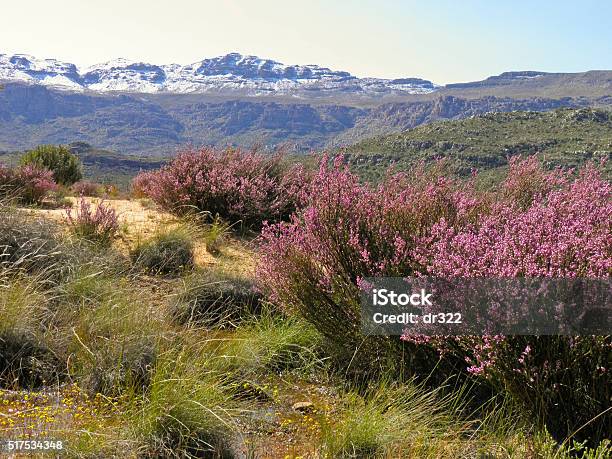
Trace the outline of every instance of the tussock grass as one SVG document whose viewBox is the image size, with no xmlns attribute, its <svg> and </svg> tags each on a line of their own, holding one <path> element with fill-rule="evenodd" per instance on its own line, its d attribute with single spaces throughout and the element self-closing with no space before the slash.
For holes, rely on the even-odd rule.
<svg viewBox="0 0 612 459">
<path fill-rule="evenodd" d="M 146 391 L 150 383 L 152 369 L 157 357 L 157 342 L 164 332 L 161 323 L 147 312 L 145 304 L 134 302 L 135 296 L 129 295 L 123 290 L 123 295 L 112 296 L 107 298 L 95 308 L 82 308 L 79 314 L 72 323 L 72 327 L 65 332 L 69 335 L 67 353 L 74 357 L 73 363 L 69 368 L 71 377 L 80 381 L 82 386 L 93 392 L 99 392 L 110 396 L 117 395 L 128 389 L 141 392 Z"/>
<path fill-rule="evenodd" d="M 172 303 L 172 314 L 177 323 L 204 326 L 233 327 L 244 318 L 252 319 L 261 309 L 262 295 L 256 290 L 252 281 L 245 277 L 227 273 L 219 270 L 210 269 L 203 271 L 199 271 L 184 279 L 181 289 Z"/>
<path fill-rule="evenodd" d="M 20 330 L 12 330 L 0 332 L 0 383 L 3 387 L 12 388 L 36 388 L 56 380 L 59 361 L 53 353 L 36 335 Z"/>
<path fill-rule="evenodd" d="M 132 455 L 175 457 L 231 457 L 228 448 L 234 413 L 231 391 L 224 383 L 226 377 L 206 367 L 206 360 L 214 358 L 199 345 L 201 338 L 191 340 L 189 333 L 179 337 L 162 310 L 153 310 L 148 291 L 136 291 L 134 287 L 138 274 L 127 269 L 113 251 L 75 240 L 73 247 L 68 243 L 54 246 L 66 275 L 43 284 L 37 271 L 19 269 L 20 265 L 4 265 L 0 278 L 0 378 L 2 386 L 17 389 L 75 382 L 90 394 L 99 394 L 118 403 L 116 407 L 120 435 L 108 431 L 108 423 L 97 424 L 92 420 L 91 427 L 99 444 L 94 448 L 92 439 L 66 432 L 71 439 L 74 456 L 103 454 L 114 455 L 128 447 Z M 29 259 L 28 247 L 34 247 L 27 233 L 24 237 L 26 244 L 16 246 L 25 253 L 22 258 Z M 63 257 L 74 250 L 79 256 Z M 58 370 L 58 374 L 47 374 L 49 369 Z"/>
<path fill-rule="evenodd" d="M 312 327 L 297 318 L 282 317 L 267 306 L 261 315 L 250 321 L 246 321 L 233 332 L 232 338 L 224 343 L 223 354 L 227 368 L 245 373 L 257 374 L 294 370 L 304 373 L 325 368 L 325 362 L 321 352 L 321 336 Z"/>
<path fill-rule="evenodd" d="M 342 404 L 333 415 L 327 414 L 318 417 L 321 430 L 321 443 L 318 452 L 321 458 L 394 458 L 402 457 L 427 458 L 497 458 L 520 459 L 528 458 L 551 459 L 576 457 L 584 459 L 604 459 L 612 452 L 610 441 L 604 443 L 591 449 L 584 443 L 571 442 L 560 447 L 546 431 L 538 430 L 510 400 L 497 398 L 492 399 L 476 413 L 466 416 L 465 388 L 448 394 L 437 389 L 431 390 L 421 384 L 409 383 L 399 384 L 383 381 L 374 385 L 366 392 L 347 391 L 343 396 Z"/>
<path fill-rule="evenodd" d="M 206 249 L 211 255 L 220 255 L 222 247 L 231 233 L 232 228 L 239 222 L 232 224 L 226 222 L 217 215 L 216 215 L 210 224 L 205 225 L 203 228 L 203 238 Z"/>
<path fill-rule="evenodd" d="M 223 378 L 207 369 L 208 354 L 199 346 L 180 346 L 176 349 L 169 351 L 162 356 L 156 366 L 149 389 L 139 404 L 134 404 L 128 415 L 137 435 L 142 438 L 149 454 L 167 457 L 234 457 L 229 449 L 233 433 L 237 430 L 234 419 L 239 413 L 238 407 L 225 390 Z"/>
<path fill-rule="evenodd" d="M 2 319 L 0 322 L 0 332 L 21 329 L 33 329 L 43 318 L 44 309 L 40 306 L 44 300 L 44 295 L 38 292 L 31 283 L 23 279 L 10 279 L 6 277 L 0 277 L 0 311 Z"/>
<path fill-rule="evenodd" d="M 57 380 L 61 371 L 61 362 L 50 345 L 49 340 L 49 335 L 42 324 L 49 313 L 47 308 L 45 295 L 38 292 L 28 280 L 21 277 L 10 279 L 5 272 L 0 278 L 0 387 L 13 388 L 23 387 L 30 388 L 35 388 L 45 384 L 50 384 Z"/>
<path fill-rule="evenodd" d="M 45 220 L 28 215 L 22 211 L 13 208 L 7 205 L 0 205 L 0 270 L 6 270 L 19 271 L 27 273 L 35 273 L 43 277 L 56 278 L 64 274 L 70 267 L 69 259 L 71 255 L 66 246 L 62 243 L 57 226 Z"/>
<path fill-rule="evenodd" d="M 456 445 L 451 445 L 464 433 L 468 432 L 469 424 L 453 418 L 451 408 L 454 401 L 449 396 L 443 397 L 435 391 L 429 391 L 420 386 L 409 384 L 395 386 L 391 384 L 383 384 L 370 390 L 363 396 L 351 391 L 345 396 L 341 417 L 323 426 L 322 441 L 322 450 L 324 457 L 349 457 L 353 458 L 370 457 L 390 457 L 395 454 L 399 457 L 441 457 L 428 454 L 432 453 L 439 454 L 445 451 L 451 452 Z"/>
<path fill-rule="evenodd" d="M 164 230 L 158 233 L 152 238 L 140 243 L 131 251 L 130 256 L 134 265 L 138 268 L 152 274 L 175 275 L 183 272 L 192 268 L 194 264 L 194 247 L 188 227 L 179 227 Z"/>
</svg>

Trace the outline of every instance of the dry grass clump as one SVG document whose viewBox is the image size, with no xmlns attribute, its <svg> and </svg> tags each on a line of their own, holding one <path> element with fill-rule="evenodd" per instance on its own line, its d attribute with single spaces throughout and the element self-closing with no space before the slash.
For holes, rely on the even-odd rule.
<svg viewBox="0 0 612 459">
<path fill-rule="evenodd" d="M 72 254 L 61 240 L 60 232 L 58 226 L 43 219 L 37 218 L 15 209 L 6 205 L 0 205 L 0 270 L 9 270 L 53 276 L 66 272 L 70 267 L 69 258 Z"/>
<path fill-rule="evenodd" d="M 185 279 L 182 287 L 172 304 L 172 314 L 178 323 L 187 324 L 196 324 L 200 326 L 207 326 L 220 325 L 227 326 L 238 323 L 241 319 L 256 314 L 261 308 L 262 295 L 256 291 L 252 281 L 247 278 L 226 273 L 222 271 L 209 269 L 195 273 Z"/>
<path fill-rule="evenodd" d="M 174 275 L 179 274 L 192 268 L 194 264 L 194 247 L 192 239 L 187 231 L 182 228 L 173 228 L 158 233 L 151 238 L 139 244 L 131 251 L 130 256 L 135 266 L 151 274 Z"/>
</svg>

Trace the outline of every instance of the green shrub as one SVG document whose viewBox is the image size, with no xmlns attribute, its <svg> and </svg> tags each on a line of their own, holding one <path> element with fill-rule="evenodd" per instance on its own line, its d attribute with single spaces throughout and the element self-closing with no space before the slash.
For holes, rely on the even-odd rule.
<svg viewBox="0 0 612 459">
<path fill-rule="evenodd" d="M 82 176 L 82 167 L 80 161 L 66 146 L 57 145 L 41 145 L 26 153 L 21 159 L 21 165 L 34 165 L 44 169 L 47 169 L 53 172 L 54 181 L 59 184 L 69 186 L 81 180 Z"/>
<path fill-rule="evenodd" d="M 180 230 L 174 230 L 158 234 L 151 239 L 139 244 L 135 249 L 131 251 L 131 258 L 135 266 L 152 274 L 178 274 L 193 267 L 194 261 L 194 251 L 193 244 L 188 234 Z"/>
</svg>

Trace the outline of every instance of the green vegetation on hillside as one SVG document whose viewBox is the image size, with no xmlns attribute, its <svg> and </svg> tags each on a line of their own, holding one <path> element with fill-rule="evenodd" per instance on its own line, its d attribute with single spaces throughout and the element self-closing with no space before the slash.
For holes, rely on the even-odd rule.
<svg viewBox="0 0 612 459">
<path fill-rule="evenodd" d="M 460 120 L 438 122 L 422 126 L 397 134 L 376 137 L 362 141 L 348 148 L 350 165 L 362 176 L 369 179 L 378 179 L 383 175 L 388 166 L 393 164 L 396 169 L 402 170 L 419 161 L 431 161 L 437 158 L 449 158 L 459 174 L 469 175 L 473 169 L 487 172 L 484 176 L 492 177 L 504 171 L 510 157 L 517 155 L 530 155 L 537 154 L 548 167 L 576 167 L 590 160 L 608 160 L 612 154 L 612 112 L 595 109 L 583 109 L 573 110 L 563 109 L 549 112 L 525 112 L 491 113 Z M 606 175 L 610 178 L 610 165 L 605 166 Z"/>
<path fill-rule="evenodd" d="M 80 159 L 84 166 L 84 174 L 85 178 L 96 182 L 113 184 L 123 190 L 127 190 L 131 180 L 138 172 L 143 171 L 157 169 L 163 165 L 165 161 L 164 158 L 143 156 L 145 157 L 126 155 L 98 148 L 83 142 L 75 142 L 70 144 L 71 149 Z"/>
<path fill-rule="evenodd" d="M 141 171 L 157 169 L 164 164 L 164 158 L 139 157 L 122 154 L 98 148 L 84 142 L 74 142 L 68 145 L 72 153 L 78 157 L 83 166 L 83 178 L 96 183 L 111 184 L 126 192 L 132 178 Z M 0 163 L 10 166 L 16 166 L 24 154 L 20 152 L 0 152 Z"/>
</svg>

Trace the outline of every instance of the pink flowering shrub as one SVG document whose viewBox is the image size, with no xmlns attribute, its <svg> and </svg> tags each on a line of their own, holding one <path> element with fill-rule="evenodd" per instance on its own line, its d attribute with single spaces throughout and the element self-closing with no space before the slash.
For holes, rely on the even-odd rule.
<svg viewBox="0 0 612 459">
<path fill-rule="evenodd" d="M 1 163 L 0 164 L 0 184 L 6 184 L 12 177 L 12 170 L 5 165 Z"/>
<path fill-rule="evenodd" d="M 469 221 L 478 202 L 457 189 L 453 181 L 421 168 L 411 174 L 400 174 L 389 177 L 376 188 L 360 184 L 356 176 L 350 173 L 338 157 L 331 166 L 325 157 L 318 172 L 302 195 L 303 209 L 288 222 L 264 227 L 260 241 L 262 250 L 257 273 L 263 289 L 274 302 L 305 317 L 325 336 L 340 360 L 350 361 L 353 367 L 378 362 L 381 368 L 397 362 L 397 347 L 401 344 L 396 339 L 380 338 L 363 339 L 360 333 L 360 313 L 358 285 L 365 276 L 405 276 L 425 272 L 425 267 L 414 256 L 418 241 L 429 234 L 430 228 L 441 219 L 448 221 Z M 361 358 L 353 356 L 357 348 Z"/>
<path fill-rule="evenodd" d="M 147 171 L 143 172 L 140 172 L 137 176 L 132 179 L 131 186 L 131 197 L 139 199 L 147 197 L 147 191 L 152 189 L 154 181 L 157 175 L 155 171 Z"/>
<path fill-rule="evenodd" d="M 115 236 L 119 229 L 118 217 L 115 210 L 101 202 L 96 207 L 94 212 L 91 204 L 88 200 L 81 198 L 78 203 L 75 216 L 70 208 L 66 209 L 66 215 L 73 232 L 78 236 L 93 242 L 104 244 L 110 244 Z"/>
<path fill-rule="evenodd" d="M 592 165 L 586 166 L 574 180 L 555 172 L 546 175 L 541 169 L 533 171 L 533 162 L 513 163 L 510 174 L 499 193 L 515 197 L 497 204 L 476 222 L 459 228 L 443 221 L 434 226 L 430 235 L 424 239 L 418 259 L 427 266 L 428 274 L 443 277 L 503 277 L 608 278 L 612 270 L 612 185 L 602 178 Z M 506 388 L 527 407 L 533 407 L 549 421 L 549 431 L 562 437 L 605 410 L 610 399 L 609 378 L 609 361 L 612 343 L 609 337 L 513 337 L 481 337 L 457 340 L 453 345 L 459 347 L 469 365 L 468 370 Z M 580 435 L 600 435 L 601 422 L 587 424 Z M 526 184 L 528 175 L 532 177 L 528 192 L 516 194 L 517 184 Z M 449 347 L 449 339 L 438 339 L 437 346 L 443 350 Z"/>
<path fill-rule="evenodd" d="M 132 188 L 134 193 L 147 196 L 164 209 L 177 214 L 185 214 L 197 212 L 209 212 L 211 216 L 218 215 L 231 223 L 240 221 L 246 227 L 260 227 L 263 221 L 277 221 L 288 217 L 296 208 L 296 199 L 305 179 L 305 172 L 297 166 L 287 170 L 283 165 L 281 155 L 268 156 L 252 151 L 246 151 L 230 148 L 219 150 L 205 147 L 198 150 L 192 150 L 184 152 L 168 165 L 157 171 L 142 173 L 133 180 Z"/>
<path fill-rule="evenodd" d="M 523 201 L 502 201 L 495 204 L 475 222 L 466 226 L 458 227 L 451 222 L 441 220 L 433 226 L 431 234 L 422 240 L 419 258 L 427 267 L 428 274 L 442 276 L 465 277 L 483 276 L 494 277 L 608 277 L 612 271 L 612 237 L 610 232 L 612 219 L 612 185 L 601 178 L 594 166 L 587 166 L 574 181 L 566 177 L 559 180 L 557 187 L 539 195 L 528 207 L 523 208 Z M 501 191 L 502 195 L 517 182 L 512 171 Z"/>
<path fill-rule="evenodd" d="M 506 391 L 530 414 L 545 423 L 549 431 L 555 438 L 562 440 L 581 427 L 575 438 L 579 440 L 599 441 L 609 435 L 610 416 L 605 411 L 609 406 L 611 396 L 610 379 L 610 357 L 612 353 L 612 342 L 609 336 L 500 336 L 496 337 L 468 337 L 455 342 L 464 353 L 470 371 L 490 381 L 494 386 Z M 441 343 L 443 347 L 448 347 L 448 343 Z"/>
<path fill-rule="evenodd" d="M 509 173 L 497 197 L 506 202 L 524 209 L 529 207 L 535 200 L 543 198 L 551 191 L 558 188 L 567 183 L 568 179 L 567 173 L 560 170 L 547 171 L 543 169 L 538 159 L 534 156 L 530 156 L 524 159 L 520 155 L 510 158 L 509 163 Z"/>
<path fill-rule="evenodd" d="M 12 198 L 17 198 L 22 204 L 38 204 L 50 193 L 57 190 L 57 185 L 54 181 L 52 172 L 33 165 L 22 166 L 16 169 L 11 169 L 0 164 L 0 195 L 8 196 Z"/>
<path fill-rule="evenodd" d="M 71 187 L 72 192 L 77 196 L 96 197 L 100 196 L 103 191 L 103 187 L 99 184 L 87 181 L 81 181 L 74 183 Z"/>
<path fill-rule="evenodd" d="M 257 270 L 262 288 L 277 305 L 306 317 L 327 339 L 335 351 L 353 366 L 381 367 L 404 358 L 405 370 L 426 376 L 434 366 L 441 379 L 458 372 L 470 373 L 509 393 L 545 420 L 551 432 L 562 438 L 603 411 L 609 403 L 608 364 L 611 349 L 610 337 L 515 337 L 493 336 L 475 337 L 404 336 L 406 347 L 394 346 L 393 339 L 361 336 L 359 289 L 367 276 L 505 277 L 581 277 L 608 278 L 612 269 L 612 188 L 591 165 L 578 174 L 544 171 L 534 159 L 512 161 L 508 177 L 495 194 L 479 194 L 467 183 L 460 184 L 419 167 L 415 172 L 387 177 L 377 189 L 361 183 L 337 161 L 332 167 L 326 159 L 302 197 L 303 207 L 289 222 L 265 226 L 260 239 L 262 255 Z M 582 434 L 598 438 L 608 417 L 604 416 L 582 428 Z"/>
<path fill-rule="evenodd" d="M 4 165 L 5 164 L 0 163 L 0 198 L 5 198 L 10 195 L 11 191 L 13 190 L 13 186 L 14 176 L 13 170 Z"/>
</svg>

